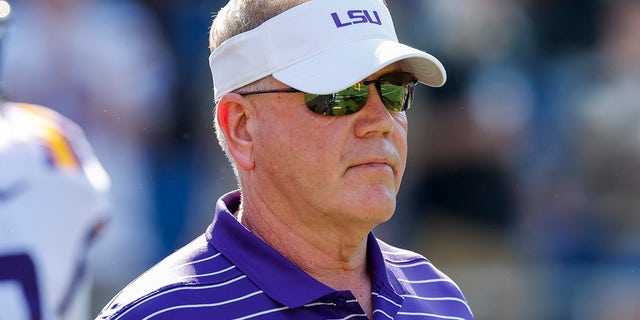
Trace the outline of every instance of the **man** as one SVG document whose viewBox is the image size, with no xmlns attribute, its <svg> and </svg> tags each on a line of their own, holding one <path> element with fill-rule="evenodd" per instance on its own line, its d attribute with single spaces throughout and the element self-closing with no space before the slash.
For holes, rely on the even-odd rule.
<svg viewBox="0 0 640 320">
<path fill-rule="evenodd" d="M 74 123 L 50 109 L 32 104 L 0 102 L 0 319 L 86 319 L 91 313 L 91 279 L 87 267 L 87 252 L 94 240 L 103 228 L 106 220 L 106 193 L 109 187 L 109 178 L 96 158 L 81 129 Z"/>
<path fill-rule="evenodd" d="M 219 12 L 212 25 L 210 36 L 210 62 L 214 83 L 216 127 L 219 140 L 228 155 L 238 179 L 240 190 L 225 195 L 218 201 L 212 223 L 203 235 L 164 260 L 130 284 L 103 309 L 97 319 L 474 319 L 457 285 L 419 254 L 393 247 L 375 238 L 371 231 L 377 225 L 389 219 L 395 210 L 396 196 L 404 170 L 407 152 L 407 120 L 405 112 L 413 97 L 413 86 L 419 81 L 431 86 L 441 86 L 445 80 L 445 72 L 440 62 L 428 54 L 398 43 L 388 10 L 379 0 L 245 1 L 232 0 Z"/>
</svg>

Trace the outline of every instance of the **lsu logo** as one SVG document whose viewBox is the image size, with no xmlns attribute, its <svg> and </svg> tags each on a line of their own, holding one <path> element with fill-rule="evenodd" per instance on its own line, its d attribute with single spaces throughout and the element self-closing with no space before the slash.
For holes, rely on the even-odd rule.
<svg viewBox="0 0 640 320">
<path fill-rule="evenodd" d="M 369 23 L 380 25 L 382 25 L 380 18 L 376 10 L 371 12 L 371 13 L 367 10 L 349 10 L 346 12 L 346 16 L 340 17 L 337 12 L 333 12 L 331 15 L 337 28 L 340 28 L 354 24 Z"/>
</svg>

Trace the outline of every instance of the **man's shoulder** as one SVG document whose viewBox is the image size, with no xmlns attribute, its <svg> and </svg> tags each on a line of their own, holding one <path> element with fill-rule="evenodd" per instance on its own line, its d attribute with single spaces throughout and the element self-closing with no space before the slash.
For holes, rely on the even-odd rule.
<svg viewBox="0 0 640 320">
<path fill-rule="evenodd" d="M 410 250 L 397 247 L 389 244 L 383 241 L 384 240 L 377 239 L 378 244 L 380 248 L 382 254 L 386 262 L 395 265 L 405 264 L 412 263 L 420 262 L 425 263 L 430 263 L 428 259 L 422 255 L 416 252 Z"/>
<path fill-rule="evenodd" d="M 440 270 L 428 259 L 422 255 L 413 251 L 392 246 L 380 240 L 378 240 L 383 257 L 388 268 L 404 286 L 416 287 L 419 289 L 427 289 L 435 287 L 441 288 L 449 288 L 452 294 L 456 295 L 461 294 L 460 290 L 453 280 Z"/>
<path fill-rule="evenodd" d="M 404 292 L 402 296 L 405 300 L 402 309 L 398 314 L 427 315 L 431 316 L 436 315 L 453 319 L 473 319 L 472 313 L 460 288 L 453 280 L 440 270 L 430 261 L 420 254 L 412 251 L 391 246 L 379 240 L 378 242 L 389 274 L 398 281 Z"/>
<path fill-rule="evenodd" d="M 223 291 L 232 291 L 233 283 L 242 282 L 246 277 L 235 265 L 228 260 L 217 250 L 211 246 L 203 235 L 169 256 L 147 271 L 128 285 L 113 298 L 103 309 L 96 319 L 141 319 L 156 312 L 184 306 L 197 304 L 208 296 L 222 294 Z"/>
</svg>

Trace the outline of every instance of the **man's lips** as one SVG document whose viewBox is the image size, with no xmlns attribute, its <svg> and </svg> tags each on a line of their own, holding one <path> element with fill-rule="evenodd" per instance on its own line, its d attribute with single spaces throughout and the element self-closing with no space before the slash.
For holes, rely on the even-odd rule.
<svg viewBox="0 0 640 320">
<path fill-rule="evenodd" d="M 395 168 L 391 163 L 390 161 L 382 160 L 371 160 L 369 161 L 362 161 L 348 167 L 350 168 L 347 169 L 357 169 L 388 170 L 393 173 L 395 173 Z"/>
</svg>

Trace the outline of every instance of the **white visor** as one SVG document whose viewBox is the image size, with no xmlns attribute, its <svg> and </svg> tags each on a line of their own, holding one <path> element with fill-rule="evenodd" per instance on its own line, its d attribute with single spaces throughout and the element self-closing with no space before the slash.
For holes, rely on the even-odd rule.
<svg viewBox="0 0 640 320">
<path fill-rule="evenodd" d="M 223 95 L 270 75 L 289 86 L 307 93 L 320 94 L 329 94 L 343 89 L 362 80 L 386 66 L 402 60 L 402 68 L 416 77 L 418 81 L 433 87 L 442 86 L 446 80 L 446 73 L 441 63 L 431 55 L 398 42 L 390 14 L 386 6 L 378 0 L 312 0 L 299 5 L 276 16 L 254 29 L 230 38 L 211 53 L 209 63 L 213 78 L 215 102 L 219 100 Z"/>
</svg>

